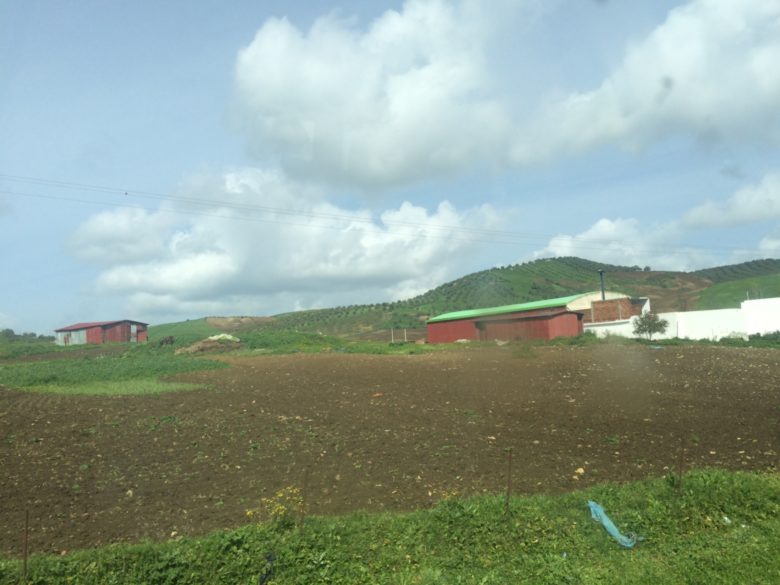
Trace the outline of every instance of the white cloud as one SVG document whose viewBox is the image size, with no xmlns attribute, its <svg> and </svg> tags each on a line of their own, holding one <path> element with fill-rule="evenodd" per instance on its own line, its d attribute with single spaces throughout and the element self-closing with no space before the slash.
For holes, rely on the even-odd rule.
<svg viewBox="0 0 780 585">
<path fill-rule="evenodd" d="M 759 243 L 759 249 L 765 257 L 776 257 L 780 256 L 780 229 L 778 229 L 761 239 Z"/>
<path fill-rule="evenodd" d="M 580 256 L 611 263 L 626 265 L 650 265 L 655 268 L 674 270 L 690 270 L 712 265 L 717 262 L 741 262 L 759 257 L 776 256 L 780 251 L 780 228 L 768 234 L 756 242 L 753 248 L 748 242 L 740 248 L 721 248 L 720 258 L 715 257 L 718 248 L 687 246 L 680 243 L 692 236 L 700 236 L 707 231 L 780 219 L 780 174 L 770 171 L 757 184 L 741 188 L 723 201 L 711 201 L 696 207 L 683 214 L 681 218 L 645 226 L 638 219 L 600 219 L 585 231 L 575 235 L 558 235 L 551 239 L 545 248 L 534 253 L 535 257 L 558 256 Z"/>
<path fill-rule="evenodd" d="M 0 311 L 0 329 L 10 328 L 13 329 L 13 321 L 10 316 Z"/>
<path fill-rule="evenodd" d="M 445 201 L 431 211 L 407 202 L 372 217 L 368 211 L 344 209 L 329 203 L 317 192 L 289 180 L 279 172 L 246 169 L 227 174 L 219 179 L 201 179 L 190 183 L 193 197 L 214 202 L 208 209 L 204 204 L 174 205 L 175 210 L 199 213 L 178 217 L 178 228 L 168 230 L 154 246 L 165 250 L 152 257 L 138 258 L 119 245 L 102 255 L 91 254 L 91 258 L 107 267 L 97 279 L 100 293 L 127 296 L 134 314 L 162 313 L 193 314 L 266 314 L 301 307 L 331 306 L 359 302 L 374 302 L 424 290 L 443 282 L 462 259 L 478 245 L 469 238 L 467 229 L 489 229 L 500 224 L 498 216 L 488 205 L 460 211 Z M 148 229 L 144 222 L 157 218 L 155 213 L 127 213 L 123 210 L 90 218 L 80 230 L 80 249 L 92 250 L 103 244 L 114 220 L 119 226 L 118 233 L 138 233 Z"/>
<path fill-rule="evenodd" d="M 774 0 L 695 0 L 670 12 L 666 20 L 645 39 L 629 48 L 620 66 L 594 91 L 571 94 L 562 99 L 551 99 L 536 123 L 523 133 L 513 149 L 513 161 L 525 164 L 568 153 L 587 150 L 605 143 L 617 142 L 630 148 L 640 147 L 652 140 L 680 133 L 691 134 L 704 141 L 761 141 L 777 145 L 780 131 L 780 2 Z"/>
<path fill-rule="evenodd" d="M 491 93 L 492 83 L 483 51 L 491 30 L 491 21 L 514 2 L 503 2 L 488 9 L 476 2 L 448 2 L 444 0 L 408 0 L 400 11 L 387 11 L 363 31 L 352 21 L 324 15 L 304 33 L 285 19 L 269 19 L 238 57 L 235 80 L 241 127 L 248 132 L 251 149 L 262 155 L 276 154 L 288 170 L 335 183 L 378 186 L 397 184 L 471 165 L 475 159 L 488 160 L 505 151 L 511 126 L 502 106 Z"/>
<path fill-rule="evenodd" d="M 612 264 L 635 266 L 650 266 L 655 269 L 674 270 L 687 270 L 704 265 L 712 259 L 700 250 L 683 247 L 678 244 L 682 234 L 675 222 L 647 227 L 643 227 L 637 219 L 615 219 L 601 218 L 585 231 L 575 235 L 558 235 L 552 238 L 544 249 L 534 253 L 535 258 L 554 256 L 577 256 Z"/>
<path fill-rule="evenodd" d="M 164 211 L 151 213 L 143 209 L 119 208 L 93 215 L 75 231 L 69 242 L 71 248 L 77 257 L 90 262 L 107 265 L 119 262 L 135 262 L 155 258 L 165 252 L 165 240 L 174 222 L 174 217 Z"/>
<path fill-rule="evenodd" d="M 745 187 L 739 190 L 724 202 L 718 202 L 710 201 L 691 210 L 684 216 L 684 223 L 688 226 L 696 228 L 726 227 L 755 222 L 780 219 L 780 173 L 768 173 L 758 184 Z"/>
</svg>

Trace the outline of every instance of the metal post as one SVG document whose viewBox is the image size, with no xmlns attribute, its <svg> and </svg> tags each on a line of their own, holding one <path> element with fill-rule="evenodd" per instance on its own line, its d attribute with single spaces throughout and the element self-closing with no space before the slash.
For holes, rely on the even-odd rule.
<svg viewBox="0 0 780 585">
<path fill-rule="evenodd" d="M 601 299 L 602 301 L 606 300 L 605 293 L 604 272 L 604 270 L 599 269 L 601 270 L 598 270 L 600 277 Z"/>
<path fill-rule="evenodd" d="M 508 450 L 508 459 L 507 482 L 506 501 L 505 508 L 505 512 L 508 516 L 510 505 L 510 499 L 512 484 L 512 450 L 511 446 Z"/>
<path fill-rule="evenodd" d="M 28 566 L 28 550 L 29 528 L 29 508 L 25 512 L 25 526 L 24 531 L 23 554 L 23 569 L 22 582 L 27 584 Z"/>
</svg>

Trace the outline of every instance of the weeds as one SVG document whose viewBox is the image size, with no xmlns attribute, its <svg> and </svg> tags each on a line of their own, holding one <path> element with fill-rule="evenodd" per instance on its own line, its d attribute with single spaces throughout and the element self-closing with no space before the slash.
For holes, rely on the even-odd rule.
<svg viewBox="0 0 780 585">
<path fill-rule="evenodd" d="M 195 385 L 169 384 L 159 381 L 159 377 L 186 372 L 227 367 L 224 363 L 186 357 L 136 352 L 130 352 L 121 355 L 103 356 L 99 358 L 67 359 L 26 363 L 7 364 L 0 368 L 0 384 L 14 388 L 66 394 L 144 394 L 191 387 Z"/>
<path fill-rule="evenodd" d="M 287 486 L 282 488 L 269 497 L 260 498 L 260 507 L 246 510 L 246 516 L 252 520 L 270 522 L 282 528 L 289 528 L 295 525 L 296 521 L 304 515 L 304 500 L 302 490 L 294 486 Z"/>
<path fill-rule="evenodd" d="M 780 573 L 780 477 L 776 474 L 749 474 L 713 470 L 692 472 L 685 475 L 685 490 L 679 496 L 666 480 L 653 480 L 621 485 L 605 484 L 565 495 L 510 498 L 511 514 L 505 515 L 505 497 L 496 495 L 465 499 L 450 496 L 431 509 L 401 514 L 358 514 L 332 518 L 310 518 L 302 531 L 280 530 L 276 521 L 258 523 L 196 539 L 182 538 L 156 544 L 116 545 L 59 556 L 34 555 L 30 560 L 27 583 L 70 583 L 74 585 L 121 584 L 269 583 L 394 584 L 436 585 L 447 583 L 494 585 L 512 583 L 601 585 L 632 583 L 730 585 L 734 583 L 776 584 Z M 603 504 L 620 530 L 632 530 L 647 539 L 629 552 L 613 542 L 598 523 L 591 521 L 586 502 L 590 499 Z M 288 526 L 301 503 L 300 491 L 290 486 L 263 500 L 257 513 Z M 0 585 L 17 585 L 22 569 L 21 560 L 0 560 Z"/>
</svg>

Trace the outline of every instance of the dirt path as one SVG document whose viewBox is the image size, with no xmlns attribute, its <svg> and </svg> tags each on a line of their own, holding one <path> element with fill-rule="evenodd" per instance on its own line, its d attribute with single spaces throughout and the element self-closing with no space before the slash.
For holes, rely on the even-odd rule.
<svg viewBox="0 0 780 585">
<path fill-rule="evenodd" d="M 687 445 L 686 465 L 760 470 L 777 468 L 780 432 L 780 351 L 708 347 L 665 348 L 598 346 L 586 348 L 509 348 L 402 356 L 376 356 L 333 354 L 225 358 L 231 369 L 184 375 L 179 379 L 211 385 L 211 389 L 143 397 L 64 397 L 0 390 L 0 552 L 19 555 L 25 508 L 30 509 L 32 550 L 52 552 L 145 538 L 164 539 L 174 534 L 199 534 L 246 523 L 245 511 L 280 487 L 303 486 L 305 469 L 309 468 L 308 501 L 311 514 L 330 514 L 359 509 L 408 509 L 432 504 L 445 494 L 499 491 L 505 486 L 506 447 L 514 451 L 513 485 L 518 493 L 559 492 L 599 482 L 663 476 L 677 461 L 682 437 Z"/>
</svg>

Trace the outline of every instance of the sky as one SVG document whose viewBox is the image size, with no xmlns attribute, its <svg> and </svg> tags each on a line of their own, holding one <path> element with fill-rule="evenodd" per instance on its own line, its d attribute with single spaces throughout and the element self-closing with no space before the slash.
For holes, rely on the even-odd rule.
<svg viewBox="0 0 780 585">
<path fill-rule="evenodd" d="M 271 315 L 294 310 L 400 300 L 475 271 L 556 256 L 577 256 L 605 262 L 670 270 L 690 270 L 780 255 L 780 2 L 776 0 L 529 0 L 283 1 L 0 0 L 0 328 L 46 333 L 75 322 L 130 319 L 156 324 L 213 315 Z"/>
</svg>

